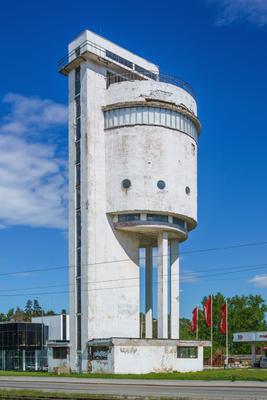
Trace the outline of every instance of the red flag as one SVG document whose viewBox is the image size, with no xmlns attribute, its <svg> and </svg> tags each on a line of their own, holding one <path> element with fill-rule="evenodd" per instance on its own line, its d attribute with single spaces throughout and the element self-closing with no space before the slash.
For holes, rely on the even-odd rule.
<svg viewBox="0 0 267 400">
<path fill-rule="evenodd" d="M 225 335 L 227 331 L 227 308 L 226 303 L 224 303 L 221 308 L 221 318 L 219 326 L 220 330 L 221 333 Z"/>
<path fill-rule="evenodd" d="M 211 310 L 212 306 L 212 297 L 210 296 L 206 301 L 204 305 L 204 310 L 205 320 L 208 327 L 211 327 L 212 323 L 212 314 Z"/>
<path fill-rule="evenodd" d="M 196 306 L 192 312 L 191 330 L 192 332 L 196 332 L 198 323 L 198 307 Z"/>
</svg>

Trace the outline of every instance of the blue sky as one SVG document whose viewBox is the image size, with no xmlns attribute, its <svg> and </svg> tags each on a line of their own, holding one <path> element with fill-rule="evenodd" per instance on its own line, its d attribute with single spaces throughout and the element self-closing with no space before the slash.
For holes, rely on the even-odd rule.
<svg viewBox="0 0 267 400">
<path fill-rule="evenodd" d="M 183 78 L 193 85 L 197 94 L 200 118 L 203 126 L 199 151 L 199 224 L 186 243 L 181 246 L 181 314 L 189 317 L 193 308 L 207 294 L 220 291 L 226 295 L 260 293 L 266 298 L 267 282 L 267 266 L 258 264 L 267 264 L 267 244 L 233 249 L 191 253 L 185 253 L 193 250 L 267 241 L 266 222 L 267 187 L 266 182 L 266 156 L 267 140 L 265 119 L 267 99 L 267 4 L 265 0 L 199 0 L 154 2 L 108 1 L 94 2 L 75 0 L 37 2 L 32 0 L 11 1 L 1 3 L 0 26 L 1 35 L 0 114 L 0 287 L 0 312 L 19 305 L 23 306 L 28 298 L 38 298 L 45 308 L 53 308 L 58 311 L 68 307 L 67 285 L 68 281 L 67 226 L 66 214 L 67 200 L 67 79 L 57 73 L 57 61 L 67 52 L 67 44 L 84 29 L 90 29 L 160 65 L 161 71 Z M 34 271 L 15 275 L 1 275 L 9 272 L 27 270 Z"/>
</svg>

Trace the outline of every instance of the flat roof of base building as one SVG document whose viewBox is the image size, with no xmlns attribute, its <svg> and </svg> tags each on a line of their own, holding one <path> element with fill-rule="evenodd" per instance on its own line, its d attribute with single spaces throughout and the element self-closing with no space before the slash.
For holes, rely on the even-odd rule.
<svg viewBox="0 0 267 400">
<path fill-rule="evenodd" d="M 233 336 L 233 341 L 236 342 L 262 342 L 267 341 L 267 331 L 260 331 L 258 332 L 242 332 L 234 333 Z"/>
</svg>

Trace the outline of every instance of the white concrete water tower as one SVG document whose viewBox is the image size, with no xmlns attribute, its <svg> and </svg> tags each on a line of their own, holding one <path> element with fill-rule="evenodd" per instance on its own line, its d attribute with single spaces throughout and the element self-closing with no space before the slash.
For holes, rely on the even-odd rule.
<svg viewBox="0 0 267 400">
<path fill-rule="evenodd" d="M 69 45 L 69 54 L 60 62 L 60 71 L 69 77 L 69 216 L 70 312 L 71 338 L 70 357 L 72 370 L 126 371 L 116 352 L 118 348 L 133 347 L 133 339 L 138 352 L 145 342 L 148 351 L 153 352 L 154 345 L 164 352 L 162 340 L 168 340 L 170 346 L 179 347 L 179 243 L 187 239 L 188 233 L 197 225 L 197 153 L 200 128 L 195 97 L 192 88 L 183 81 L 161 75 L 157 66 L 89 31 L 85 31 Z M 140 339 L 140 268 L 139 247 L 146 248 L 146 306 L 145 339 Z M 157 246 L 158 285 L 157 290 L 157 338 L 152 339 L 152 303 L 153 294 L 152 271 L 152 249 Z M 113 369 L 102 366 L 111 356 Z M 144 370 L 155 370 L 151 365 Z"/>
</svg>

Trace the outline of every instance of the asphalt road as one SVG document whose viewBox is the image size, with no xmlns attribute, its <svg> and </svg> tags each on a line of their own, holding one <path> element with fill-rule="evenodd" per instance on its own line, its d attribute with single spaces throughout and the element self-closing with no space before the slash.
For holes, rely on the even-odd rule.
<svg viewBox="0 0 267 400">
<path fill-rule="evenodd" d="M 124 396 L 146 396 L 171 397 L 176 398 L 183 397 L 187 397 L 191 399 L 236 400 L 267 400 L 267 384 L 260 382 L 232 382 L 216 381 L 218 382 L 188 381 L 136 380 L 110 380 L 98 379 L 54 378 L 18 377 L 0 377 L 0 388 L 17 389 L 41 390 L 54 392 L 59 391 L 59 392 L 97 394 L 106 394 Z"/>
</svg>

